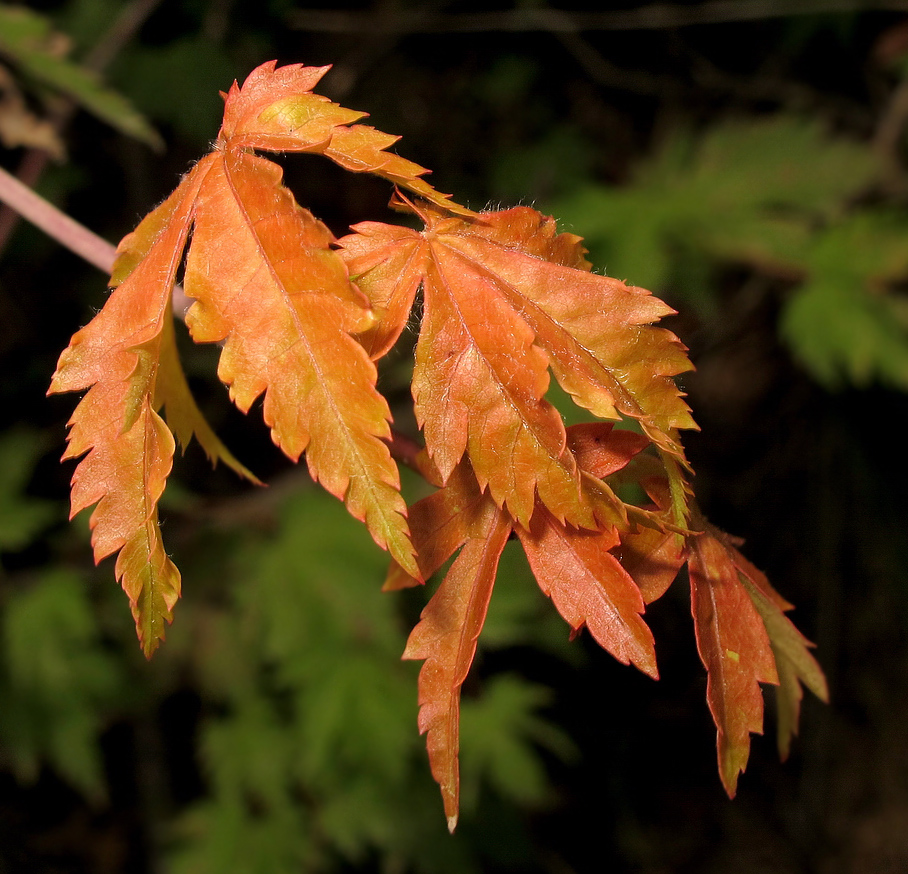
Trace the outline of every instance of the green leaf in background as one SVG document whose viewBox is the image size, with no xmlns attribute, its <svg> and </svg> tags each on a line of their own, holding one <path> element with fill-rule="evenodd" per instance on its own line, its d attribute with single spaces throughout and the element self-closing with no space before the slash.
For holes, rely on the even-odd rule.
<svg viewBox="0 0 908 874">
<path fill-rule="evenodd" d="M 121 132 L 158 149 L 163 145 L 159 135 L 124 97 L 104 85 L 98 75 L 66 58 L 67 39 L 53 30 L 49 21 L 39 14 L 22 7 L 2 4 L 0 8 L 0 53 L 13 63 L 22 73 L 38 84 L 67 96 L 83 108 Z"/>
<path fill-rule="evenodd" d="M 236 541 L 220 587 L 229 602 L 208 613 L 197 637 L 198 672 L 206 699 L 215 706 L 200 726 L 201 757 L 210 790 L 207 798 L 192 807 L 177 821 L 172 859 L 174 872 L 210 873 L 328 871 L 377 857 L 388 870 L 424 871 L 428 874 L 467 874 L 484 868 L 468 844 L 452 843 L 437 812 L 437 790 L 426 770 L 424 747 L 416 729 L 415 665 L 399 660 L 406 640 L 401 598 L 380 590 L 388 559 L 334 499 L 307 488 L 282 502 L 275 530 L 252 532 Z M 547 703 L 547 690 L 510 675 L 490 680 L 480 697 L 470 703 L 465 731 L 478 734 L 469 779 L 509 805 L 512 824 L 521 805 L 541 803 L 548 784 L 540 749 L 566 756 L 571 745 L 538 711 Z M 525 645 L 539 637 L 546 648 L 561 651 L 548 626 L 535 620 L 536 599 L 501 595 L 493 646 Z M 515 579 L 509 589 L 539 592 L 530 580 Z M 568 637 L 559 621 L 559 641 Z"/>
<path fill-rule="evenodd" d="M 488 785 L 503 797 L 519 802 L 540 804 L 544 801 L 548 783 L 538 749 L 544 748 L 564 759 L 570 758 L 575 749 L 566 735 L 539 715 L 539 711 L 550 702 L 550 691 L 516 676 L 502 675 L 491 679 L 477 697 L 464 697 L 461 710 L 461 795 L 463 808 L 467 810 L 476 805 L 482 784 Z"/>
<path fill-rule="evenodd" d="M 169 857 L 168 871 L 174 874 L 229 874 L 241 871 L 245 874 L 295 874 L 313 869 L 307 865 L 307 839 L 299 820 L 298 808 L 290 806 L 264 810 L 243 799 L 219 797 L 216 801 L 207 801 L 198 805 L 184 818 L 174 836 L 178 843 Z"/>
<path fill-rule="evenodd" d="M 105 784 L 98 742 L 108 708 L 122 691 L 120 669 L 113 655 L 103 647 L 84 578 L 63 569 L 47 571 L 26 586 L 12 590 L 0 616 L 0 687 L 4 706 L 0 710 L 0 736 L 4 753 L 18 778 L 29 783 L 37 779 L 42 760 L 48 761 L 63 778 L 97 802 L 105 796 Z"/>
<path fill-rule="evenodd" d="M 869 148 L 846 139 L 828 137 L 818 123 L 782 114 L 758 121 L 733 121 L 715 126 L 697 139 L 678 135 L 653 158 L 640 166 L 630 186 L 619 188 L 587 186 L 551 205 L 567 227 L 581 229 L 595 262 L 606 264 L 609 274 L 658 292 L 671 288 L 674 297 L 710 310 L 715 302 L 709 289 L 686 286 L 676 278 L 680 260 L 740 262 L 787 276 L 804 272 L 804 251 L 818 222 L 832 220 L 844 211 L 847 200 L 868 185 L 876 171 L 876 161 Z"/>
<path fill-rule="evenodd" d="M 27 484 L 42 449 L 41 443 L 34 432 L 22 429 L 8 431 L 0 435 L 0 552 L 21 550 L 52 521 L 61 515 L 61 509 L 56 503 L 24 495 L 23 490 Z"/>
<path fill-rule="evenodd" d="M 780 331 L 796 356 L 819 382 L 832 389 L 849 384 L 863 388 L 876 381 L 904 390 L 908 388 L 908 298 L 891 286 L 908 279 L 908 223 L 902 215 L 880 211 L 856 215 L 817 234 L 812 246 L 805 254 L 808 270 L 806 279 L 789 298 L 781 314 Z"/>
<path fill-rule="evenodd" d="M 742 266 L 787 285 L 778 330 L 795 358 L 820 383 L 831 389 L 849 385 L 864 387 L 875 381 L 905 389 L 908 385 L 908 300 L 893 288 L 908 279 L 908 219 L 902 213 L 868 205 L 855 206 L 854 199 L 870 185 L 878 171 L 878 161 L 869 146 L 826 133 L 820 124 L 780 113 L 762 120 L 726 122 L 707 131 L 698 138 L 678 137 L 639 169 L 632 184 L 622 188 L 587 186 L 562 199 L 554 208 L 570 227 L 583 228 L 589 248 L 613 275 L 666 294 L 671 301 L 695 306 L 705 318 L 717 319 L 721 303 L 714 273 L 723 263 Z"/>
</svg>

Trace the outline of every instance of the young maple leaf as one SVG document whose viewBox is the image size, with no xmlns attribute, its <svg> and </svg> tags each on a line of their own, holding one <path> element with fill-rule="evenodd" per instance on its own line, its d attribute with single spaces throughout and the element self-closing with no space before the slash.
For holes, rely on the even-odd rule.
<svg viewBox="0 0 908 874">
<path fill-rule="evenodd" d="M 803 684 L 821 700 L 828 703 L 829 693 L 826 679 L 818 663 L 809 651 L 814 645 L 799 631 L 784 613 L 793 607 L 776 592 L 762 573 L 731 547 L 741 579 L 765 625 L 772 649 L 780 682 L 776 689 L 777 705 L 777 742 L 781 759 L 787 759 L 792 737 L 797 735 Z"/>
<path fill-rule="evenodd" d="M 696 427 L 672 376 L 691 368 L 683 347 L 674 335 L 651 324 L 672 310 L 645 291 L 590 272 L 578 237 L 556 234 L 553 221 L 526 206 L 471 218 L 454 217 L 431 206 L 413 208 L 427 225 L 423 232 L 363 222 L 339 242 L 352 275 L 379 315 L 379 323 L 360 338 L 375 355 L 383 354 L 401 333 L 418 288 L 423 288 L 424 308 L 413 381 L 416 414 L 433 461 L 446 480 L 466 451 L 481 486 L 523 526 L 528 527 L 537 497 L 557 520 L 593 529 L 597 526 L 559 414 L 544 398 L 549 386 L 549 367 L 576 402 L 601 418 L 616 420 L 624 416 L 636 418 L 649 438 L 664 452 L 684 462 L 676 429 Z"/>
<path fill-rule="evenodd" d="M 595 532 L 563 524 L 538 503 L 528 530 L 514 521 L 479 484 L 467 459 L 455 466 L 444 487 L 410 507 L 411 528 L 422 574 L 426 579 L 460 548 L 459 554 L 409 637 L 403 658 L 426 660 L 419 675 L 420 731 L 427 734 L 427 746 L 433 775 L 439 784 L 450 829 L 456 825 L 459 800 L 458 731 L 461 687 L 470 669 L 490 599 L 501 552 L 512 530 L 518 535 L 541 590 L 550 597 L 575 634 L 585 626 L 599 644 L 624 664 L 632 663 L 652 677 L 657 677 L 653 636 L 641 617 L 645 605 L 639 590 L 611 551 L 620 541 L 614 524 Z M 597 471 L 606 476 L 622 467 L 650 441 L 628 432 L 613 431 L 610 423 L 568 428 L 568 443 L 581 461 L 587 458 L 591 444 L 596 447 Z M 385 588 L 401 588 L 408 583 L 405 571 L 392 565 Z"/>
<path fill-rule="evenodd" d="M 264 394 L 263 415 L 276 443 L 295 461 L 305 450 L 310 473 L 366 523 L 373 536 L 411 575 L 418 575 L 395 464 L 384 441 L 389 435 L 390 411 L 376 388 L 376 366 L 355 338 L 375 321 L 367 299 L 352 285 L 329 230 L 295 202 L 276 165 L 251 153 L 252 148 L 321 153 L 348 169 L 380 175 L 455 213 L 472 214 L 426 184 L 422 168 L 386 151 L 395 139 L 363 125 L 349 125 L 364 116 L 310 92 L 328 68 L 278 67 L 272 61 L 254 70 L 241 88 L 236 82 L 225 97 L 224 122 L 214 149 L 186 175 L 174 193 L 123 240 L 110 284 L 117 287 L 98 316 L 75 336 L 61 357 L 50 392 L 89 390 L 73 415 L 66 459 L 84 456 L 73 477 L 72 513 L 98 503 L 91 520 L 96 561 L 120 551 L 115 573 L 129 595 L 143 649 L 149 656 L 161 640 L 180 591 L 180 575 L 165 554 L 157 522 L 157 505 L 172 464 L 174 438 L 157 411 L 161 409 L 184 445 L 195 434 L 208 455 L 251 477 L 214 435 L 193 401 L 177 358 L 170 312 L 172 291 L 187 243 L 185 290 L 195 301 L 186 316 L 195 341 L 223 343 L 218 373 L 244 413 Z"/>
<path fill-rule="evenodd" d="M 779 711 L 778 744 L 783 759 L 788 754 L 791 736 L 796 733 L 802 682 L 823 701 L 828 700 L 828 691 L 822 671 L 809 651 L 810 644 L 782 612 L 792 607 L 773 590 L 763 574 L 745 559 L 737 549 L 732 539 L 699 518 L 696 525 L 704 530 L 692 533 L 688 538 L 691 597 L 698 650 L 708 673 L 707 699 L 717 727 L 717 743 L 720 777 L 730 798 L 735 796 L 738 774 L 744 770 L 749 756 L 750 733 L 763 733 L 763 699 L 759 683 L 770 683 L 778 687 Z"/>
<path fill-rule="evenodd" d="M 691 590 L 691 604 L 698 650 L 708 674 L 707 698 L 717 729 L 717 744 L 720 776 L 729 796 L 734 798 L 739 773 L 745 769 L 749 753 L 751 733 L 763 733 L 763 698 L 759 683 L 778 684 L 778 675 L 766 630 L 740 578 L 737 570 L 725 546 L 712 534 L 703 532 L 690 539 L 689 571 Z"/>
<path fill-rule="evenodd" d="M 449 829 L 453 832 L 457 822 L 459 803 L 459 769 L 458 765 L 460 690 L 475 656 L 476 642 L 485 620 L 501 554 L 511 532 L 511 520 L 493 501 L 482 495 L 465 464 L 452 474 L 446 488 L 414 507 L 415 518 L 422 517 L 430 526 L 433 513 L 439 513 L 438 526 L 422 542 L 414 530 L 423 573 L 445 561 L 455 549 L 462 549 L 438 589 L 423 611 L 419 622 L 410 635 L 402 658 L 425 660 L 418 680 L 419 730 L 427 735 L 427 747 L 433 776 L 440 786 Z M 431 543 L 434 537 L 441 541 L 441 547 Z"/>
<path fill-rule="evenodd" d="M 174 438 L 155 409 L 157 365 L 169 337 L 164 327 L 171 318 L 170 295 L 178 264 L 172 253 L 182 250 L 190 226 L 189 207 L 194 191 L 188 187 L 170 197 L 123 242 L 123 251 L 142 253 L 93 322 L 75 334 L 68 348 L 62 354 L 49 391 L 53 392 L 89 390 L 71 417 L 66 459 L 84 456 L 72 479 L 71 516 L 97 503 L 91 518 L 92 540 L 96 561 L 119 551 L 115 572 L 129 598 L 140 641 L 147 655 L 154 650 L 180 593 L 180 574 L 164 551 L 157 522 L 157 505 L 172 465 Z"/>
</svg>

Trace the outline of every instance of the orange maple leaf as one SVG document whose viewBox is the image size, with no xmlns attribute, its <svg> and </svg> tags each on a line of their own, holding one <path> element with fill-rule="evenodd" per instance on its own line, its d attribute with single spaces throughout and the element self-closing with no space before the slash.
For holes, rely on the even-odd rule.
<svg viewBox="0 0 908 874">
<path fill-rule="evenodd" d="M 413 630 L 404 653 L 405 659 L 425 659 L 419 678 L 419 730 L 425 734 L 433 775 L 439 783 L 450 828 L 457 822 L 459 798 L 458 731 L 461 687 L 470 668 L 493 588 L 499 557 L 512 530 L 517 534 L 539 585 L 576 634 L 585 626 L 600 645 L 625 664 L 632 663 L 653 678 L 657 676 L 653 636 L 641 617 L 645 604 L 638 588 L 611 551 L 619 542 L 618 529 L 610 524 L 595 532 L 565 525 L 538 503 L 527 530 L 507 514 L 479 484 L 467 459 L 456 465 L 444 487 L 410 507 L 411 528 L 422 574 L 426 579 L 460 548 L 459 554 Z M 590 457 L 590 445 L 595 445 L 599 471 L 606 475 L 622 468 L 649 440 L 613 429 L 609 422 L 568 428 L 568 443 L 581 461 Z M 400 588 L 408 583 L 405 571 L 392 565 L 385 588 Z"/>
<path fill-rule="evenodd" d="M 738 774 L 744 770 L 749 756 L 750 733 L 763 734 L 763 700 L 759 683 L 769 683 L 778 687 L 778 745 L 783 759 L 787 756 L 792 735 L 797 731 L 802 682 L 823 701 L 829 699 L 825 676 L 808 649 L 812 646 L 783 613 L 791 607 L 736 547 L 736 541 L 699 517 L 694 518 L 698 529 L 688 537 L 689 565 L 692 605 L 698 649 L 708 673 L 707 698 L 716 726 L 720 777 L 730 797 L 735 797 Z"/>
<path fill-rule="evenodd" d="M 720 776 L 729 796 L 734 798 L 739 773 L 745 769 L 749 754 L 751 733 L 763 733 L 763 698 L 759 682 L 778 684 L 778 675 L 766 630 L 740 578 L 731 556 L 723 543 L 711 533 L 703 532 L 690 538 L 689 573 L 691 588 L 691 604 L 698 650 L 708 673 L 707 700 L 717 727 L 717 744 Z"/>
<path fill-rule="evenodd" d="M 388 405 L 376 389 L 376 366 L 354 337 L 375 322 L 367 299 L 353 284 L 325 226 L 295 202 L 276 165 L 251 153 L 252 149 L 321 153 L 348 169 L 380 175 L 455 213 L 472 215 L 423 181 L 424 169 L 385 150 L 397 139 L 353 122 L 364 116 L 310 92 L 327 69 L 296 65 L 280 68 L 270 61 L 225 94 L 224 122 L 214 149 L 186 175 L 175 192 L 122 241 L 111 280 L 116 289 L 98 316 L 75 336 L 61 357 L 50 392 L 89 390 L 72 418 L 67 459 L 85 455 L 73 476 L 72 513 L 98 503 L 91 521 L 96 560 L 121 550 L 116 573 L 129 597 L 145 654 L 156 648 L 180 591 L 180 575 L 164 551 L 157 523 L 157 505 L 171 467 L 175 441 L 157 411 L 161 409 L 184 445 L 194 434 L 209 456 L 254 479 L 213 434 L 191 396 L 177 356 L 170 311 L 172 291 L 187 243 L 185 290 L 194 300 L 186 321 L 195 341 L 223 343 L 218 373 L 244 413 L 264 394 L 263 414 L 276 443 L 295 461 L 305 451 L 310 472 L 332 493 L 344 499 L 351 513 L 366 523 L 375 540 L 413 575 L 418 575 L 396 468 L 384 440 L 390 435 Z"/>
<path fill-rule="evenodd" d="M 645 291 L 590 272 L 578 237 L 555 233 L 554 222 L 526 206 L 471 218 L 454 217 L 433 207 L 411 207 L 427 225 L 423 232 L 364 222 L 339 241 L 352 276 L 369 298 L 380 322 L 360 338 L 375 355 L 383 354 L 401 333 L 418 288 L 423 288 L 424 309 L 413 381 L 416 416 L 425 434 L 427 449 L 445 480 L 466 451 L 482 488 L 488 485 L 492 498 L 526 528 L 538 498 L 557 520 L 593 529 L 598 526 L 558 412 L 544 399 L 549 386 L 549 368 L 577 403 L 603 419 L 634 418 L 663 452 L 684 463 L 676 429 L 696 427 L 672 376 L 691 368 L 683 347 L 674 335 L 651 324 L 672 310 Z"/>
</svg>

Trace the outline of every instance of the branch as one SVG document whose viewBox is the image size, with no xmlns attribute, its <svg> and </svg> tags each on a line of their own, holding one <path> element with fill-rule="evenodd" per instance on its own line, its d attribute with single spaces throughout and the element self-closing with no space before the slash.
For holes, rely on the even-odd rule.
<svg viewBox="0 0 908 874">
<path fill-rule="evenodd" d="M 546 31 L 553 33 L 570 33 L 580 31 L 612 31 L 651 30 L 821 14 L 877 11 L 908 12 L 908 0 L 710 0 L 690 6 L 656 3 L 629 10 L 605 12 L 578 12 L 541 8 L 525 8 L 496 12 L 460 13 L 429 13 L 421 11 L 379 12 L 348 12 L 328 10 L 298 10 L 287 17 L 291 27 L 318 32 L 386 34 L 512 32 Z"/>
<path fill-rule="evenodd" d="M 0 167 L 0 200 L 42 230 L 49 236 L 68 249 L 109 276 L 116 256 L 116 247 L 67 215 L 30 189 L 5 170 Z M 191 301 L 178 283 L 173 290 L 173 311 L 177 317 L 182 318 Z"/>
<path fill-rule="evenodd" d="M 51 237 L 91 264 L 109 275 L 116 255 L 115 247 L 74 220 L 34 192 L 5 170 L 0 167 L 0 199 Z"/>
</svg>

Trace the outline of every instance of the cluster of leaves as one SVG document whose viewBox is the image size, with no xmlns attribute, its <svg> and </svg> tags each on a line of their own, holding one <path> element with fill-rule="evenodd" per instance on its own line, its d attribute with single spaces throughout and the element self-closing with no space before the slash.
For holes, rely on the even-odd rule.
<svg viewBox="0 0 908 874">
<path fill-rule="evenodd" d="M 172 295 L 185 254 L 184 289 L 193 302 L 185 319 L 194 341 L 221 344 L 218 375 L 243 413 L 259 399 L 274 442 L 295 462 L 304 452 L 311 475 L 345 504 L 393 558 L 387 589 L 423 582 L 460 550 L 408 642 L 404 657 L 425 660 L 419 677 L 420 722 L 451 830 L 458 820 L 460 690 L 471 665 L 504 546 L 516 535 L 541 588 L 575 632 L 586 626 L 605 650 L 656 677 L 654 641 L 640 614 L 688 564 L 698 649 L 709 673 L 708 699 L 718 730 L 720 774 L 730 796 L 748 756 L 750 732 L 762 731 L 762 682 L 779 685 L 782 753 L 796 727 L 802 682 L 823 698 L 826 684 L 805 640 L 783 614 L 790 607 L 740 554 L 734 541 L 709 526 L 692 505 L 679 429 L 696 427 L 673 377 L 691 367 L 677 337 L 654 323 L 672 311 L 647 291 L 592 272 L 578 237 L 557 233 L 553 221 L 527 207 L 476 214 L 424 182 L 424 169 L 386 150 L 396 139 L 358 122 L 364 114 L 337 105 L 311 91 L 328 68 L 277 67 L 272 61 L 225 94 L 224 122 L 213 150 L 186 175 L 175 192 L 121 242 L 108 303 L 62 354 L 50 391 L 87 391 L 72 419 L 66 458 L 82 458 L 73 477 L 72 512 L 96 505 L 90 521 L 96 560 L 117 553 L 116 574 L 128 596 L 145 654 L 157 648 L 180 593 L 180 576 L 162 544 L 157 511 L 176 447 L 196 437 L 209 456 L 254 479 L 212 432 L 190 394 L 174 341 Z M 319 153 L 349 171 L 379 175 L 397 186 L 393 205 L 422 222 L 423 230 L 374 222 L 361 223 L 339 241 L 292 197 L 276 164 L 254 153 L 262 151 Z M 420 291 L 422 313 L 413 379 L 414 410 L 427 447 L 417 454 L 391 430 L 388 404 L 376 388 L 376 364 L 400 337 Z M 416 467 L 438 491 L 406 510 L 394 456 Z M 562 390 L 598 421 L 569 429 L 548 399 L 551 371 Z M 644 487 L 652 503 L 642 507 L 622 501 L 615 488 L 629 481 Z"/>
<path fill-rule="evenodd" d="M 848 384 L 863 388 L 876 381 L 904 390 L 908 385 L 908 304 L 903 291 L 908 272 L 908 258 L 903 243 L 908 228 L 901 210 L 887 205 L 885 199 L 864 197 L 880 176 L 880 160 L 869 145 L 827 133 L 819 122 L 781 114 L 759 120 L 726 121 L 698 136 L 678 137 L 637 168 L 630 184 L 616 189 L 592 183 L 560 197 L 551 207 L 572 225 L 584 228 L 585 239 L 613 274 L 625 275 L 712 315 L 717 303 L 711 276 L 721 264 L 742 267 L 782 284 L 779 332 L 796 359 L 822 384 L 833 388 Z"/>
</svg>

